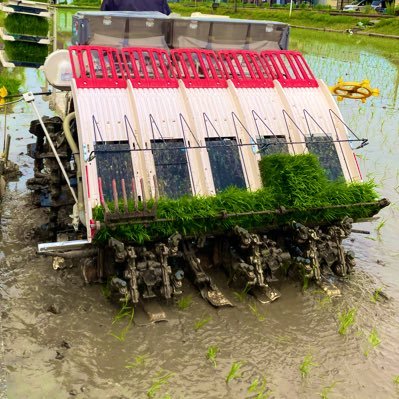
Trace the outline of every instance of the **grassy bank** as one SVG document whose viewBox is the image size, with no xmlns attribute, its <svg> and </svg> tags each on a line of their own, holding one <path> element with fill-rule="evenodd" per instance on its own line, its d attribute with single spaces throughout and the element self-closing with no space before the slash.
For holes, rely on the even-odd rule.
<svg viewBox="0 0 399 399">
<path fill-rule="evenodd" d="M 339 30 L 353 29 L 357 26 L 359 22 L 363 25 L 365 31 L 399 36 L 399 18 L 379 19 L 377 13 L 375 18 L 367 18 L 354 16 L 340 15 L 331 15 L 327 13 L 315 11 L 303 10 L 293 12 L 291 18 L 289 15 L 289 10 L 262 8 L 241 8 L 235 13 L 232 4 L 221 4 L 219 8 L 215 11 L 212 10 L 211 3 L 202 4 L 196 7 L 191 7 L 177 3 L 171 3 L 170 5 L 173 12 L 187 16 L 194 12 L 199 12 L 218 15 L 227 15 L 233 18 L 278 21 L 287 23 L 292 25 L 321 28 L 327 28 Z"/>
</svg>

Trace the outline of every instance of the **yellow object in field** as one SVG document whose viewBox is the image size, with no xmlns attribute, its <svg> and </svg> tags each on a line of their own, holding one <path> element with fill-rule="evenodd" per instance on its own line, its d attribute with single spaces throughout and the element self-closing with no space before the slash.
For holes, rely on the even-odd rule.
<svg viewBox="0 0 399 399">
<path fill-rule="evenodd" d="M 342 78 L 340 78 L 336 85 L 330 87 L 330 91 L 331 91 L 333 95 L 337 96 L 337 100 L 341 101 L 345 98 L 360 100 L 364 103 L 368 97 L 373 96 L 378 96 L 380 91 L 376 88 L 371 88 L 369 80 L 364 80 L 361 82 L 344 82 Z"/>
<path fill-rule="evenodd" d="M 5 97 L 8 95 L 8 91 L 7 90 L 4 86 L 0 88 L 0 105 L 4 104 L 5 102 Z"/>
</svg>

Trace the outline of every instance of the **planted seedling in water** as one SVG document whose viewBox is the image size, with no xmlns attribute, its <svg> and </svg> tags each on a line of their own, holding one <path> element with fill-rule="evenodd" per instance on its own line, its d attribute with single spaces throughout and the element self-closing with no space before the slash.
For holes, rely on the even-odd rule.
<svg viewBox="0 0 399 399">
<path fill-rule="evenodd" d="M 239 292 L 236 292 L 236 291 L 233 293 L 237 300 L 241 301 L 239 302 L 244 302 L 250 289 L 250 287 L 248 283 L 247 283 L 243 290 Z"/>
<path fill-rule="evenodd" d="M 177 305 L 178 309 L 180 310 L 184 310 L 188 309 L 191 305 L 192 303 L 192 299 L 191 295 L 190 295 L 183 297 L 178 300 Z"/>
<path fill-rule="evenodd" d="M 313 356 L 310 354 L 309 354 L 305 356 L 305 357 L 301 364 L 300 363 L 299 369 L 301 373 L 302 378 L 307 377 L 309 374 L 312 367 L 317 366 L 317 364 L 315 363 L 313 363 Z"/>
<path fill-rule="evenodd" d="M 217 364 L 216 363 L 216 358 L 219 351 L 219 348 L 216 346 L 210 346 L 207 351 L 206 358 L 210 361 L 211 361 L 214 367 L 216 368 Z"/>
<path fill-rule="evenodd" d="M 267 386 L 267 381 L 265 377 L 262 377 L 261 381 L 257 378 L 256 378 L 252 381 L 247 391 L 250 393 L 257 395 L 255 396 L 251 396 L 251 398 L 256 399 L 265 399 L 269 398 L 272 393 L 268 387 Z"/>
<path fill-rule="evenodd" d="M 374 292 L 370 299 L 373 303 L 377 303 L 380 297 L 380 293 L 382 292 L 382 288 L 377 288 Z"/>
<path fill-rule="evenodd" d="M 374 328 L 373 328 L 368 338 L 368 340 L 369 348 L 364 352 L 365 356 L 368 356 L 370 349 L 373 349 L 379 345 L 380 345 L 381 341 L 379 337 L 378 336 L 377 330 Z"/>
<path fill-rule="evenodd" d="M 241 374 L 238 374 L 240 370 L 244 363 L 239 361 L 233 363 L 228 374 L 226 378 L 226 383 L 229 383 L 231 380 L 242 377 L 241 376 Z"/>
<path fill-rule="evenodd" d="M 111 292 L 109 280 L 106 283 L 102 284 L 101 288 L 101 292 L 103 296 L 107 299 L 110 299 L 111 297 Z"/>
<path fill-rule="evenodd" d="M 206 317 L 196 321 L 194 325 L 194 330 L 196 331 L 203 327 L 204 326 L 212 320 L 211 316 L 208 316 Z"/>
<path fill-rule="evenodd" d="M 351 310 L 345 311 L 338 315 L 338 318 L 340 322 L 339 330 L 338 331 L 341 335 L 345 335 L 349 327 L 353 325 L 355 321 L 356 310 L 357 309 L 353 308 Z"/>
<path fill-rule="evenodd" d="M 130 369 L 145 365 L 146 360 L 148 357 L 148 355 L 140 355 L 135 357 L 133 362 L 128 362 L 125 368 Z"/>
<path fill-rule="evenodd" d="M 322 399 L 328 399 L 328 395 L 332 390 L 335 387 L 336 383 L 337 382 L 333 382 L 331 385 L 324 387 L 320 395 Z"/>
<path fill-rule="evenodd" d="M 126 325 L 121 331 L 119 334 L 113 333 L 115 332 L 110 332 L 109 334 L 117 339 L 122 343 L 125 339 L 126 335 L 133 322 L 134 314 L 134 307 L 132 306 L 128 306 L 128 301 L 127 298 L 119 311 L 114 318 L 112 322 L 112 325 L 121 321 L 126 318 L 128 318 L 128 321 Z"/>
<path fill-rule="evenodd" d="M 249 304 L 249 308 L 250 308 L 252 314 L 260 321 L 264 321 L 266 317 L 261 313 L 259 311 L 256 305 L 257 304 L 250 305 L 252 304 Z"/>
<path fill-rule="evenodd" d="M 169 382 L 170 378 L 172 378 L 174 374 L 172 373 L 167 373 L 165 374 L 160 376 L 154 380 L 151 386 L 147 391 L 147 397 L 151 399 L 155 398 L 156 395 L 163 386 Z"/>
<path fill-rule="evenodd" d="M 386 220 L 384 219 L 377 225 L 376 230 L 377 236 L 380 240 L 381 238 L 381 231 L 385 224 L 386 224 Z"/>
</svg>

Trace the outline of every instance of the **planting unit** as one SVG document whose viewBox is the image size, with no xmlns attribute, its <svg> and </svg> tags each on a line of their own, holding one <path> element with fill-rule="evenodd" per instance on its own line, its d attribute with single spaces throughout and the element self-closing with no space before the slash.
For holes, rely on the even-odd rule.
<svg viewBox="0 0 399 399">
<path fill-rule="evenodd" d="M 324 276 L 330 272 L 343 277 L 353 269 L 355 257 L 344 249 L 341 241 L 350 234 L 352 221 L 373 216 L 388 201 L 378 200 L 372 184 L 363 183 L 352 147 L 361 148 L 368 142 L 353 135 L 348 139 L 348 129 L 325 83 L 316 78 L 300 52 L 286 50 L 289 29 L 286 25 L 267 22 L 220 19 L 209 17 L 169 18 L 157 13 L 79 13 L 75 18 L 73 35 L 76 45 L 50 55 L 43 67 L 50 84 L 67 92 L 63 117 L 41 118 L 29 92 L 25 96 L 40 118 L 29 129 L 38 139 L 28 148 L 35 161 L 35 175 L 28 183 L 37 204 L 50 207 L 50 220 L 45 231 L 54 242 L 39 245 L 39 252 L 65 258 L 80 258 L 85 281 L 107 281 L 114 296 L 137 303 L 143 298 L 162 297 L 167 299 L 180 294 L 184 275 L 191 279 L 204 297 L 214 306 L 230 305 L 229 301 L 211 278 L 210 268 L 222 267 L 226 272 L 229 283 L 247 289 L 263 302 L 279 298 L 279 292 L 268 284 L 282 266 L 314 280 L 330 293 L 338 292 Z"/>
</svg>

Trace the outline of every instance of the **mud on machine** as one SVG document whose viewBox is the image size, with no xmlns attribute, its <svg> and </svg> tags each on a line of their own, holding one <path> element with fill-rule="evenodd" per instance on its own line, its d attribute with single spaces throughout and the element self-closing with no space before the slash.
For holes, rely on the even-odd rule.
<svg viewBox="0 0 399 399">
<path fill-rule="evenodd" d="M 47 58 L 44 68 L 47 80 L 56 90 L 53 94 L 59 117 L 40 117 L 31 94 L 24 95 L 39 117 L 31 123 L 30 131 L 38 140 L 28 147 L 34 162 L 34 177 L 27 182 L 37 205 L 49 207 L 49 223 L 39 229 L 48 242 L 39 245 L 39 253 L 55 256 L 55 264 L 62 259 L 79 258 L 86 282 L 107 281 L 114 297 L 134 302 L 153 297 L 169 298 L 181 294 L 184 276 L 191 279 L 205 299 L 216 307 L 231 304 L 211 278 L 210 269 L 223 268 L 229 283 L 247 290 L 262 302 L 272 301 L 281 295 L 268 283 L 283 266 L 315 281 L 332 294 L 337 292 L 326 275 L 344 276 L 352 271 L 355 256 L 343 248 L 342 240 L 350 234 L 353 220 L 372 216 L 389 203 L 362 186 L 360 172 L 351 145 L 361 149 L 368 141 L 358 138 L 346 125 L 325 83 L 315 77 L 300 52 L 288 51 L 289 26 L 280 23 L 216 18 L 208 16 L 170 17 L 154 12 L 78 12 L 73 19 L 73 46 L 53 53 Z M 349 190 L 353 195 L 345 200 L 328 194 L 329 201 L 320 202 L 318 190 L 331 185 Z M 314 197 L 315 203 L 300 203 L 298 191 Z"/>
</svg>

